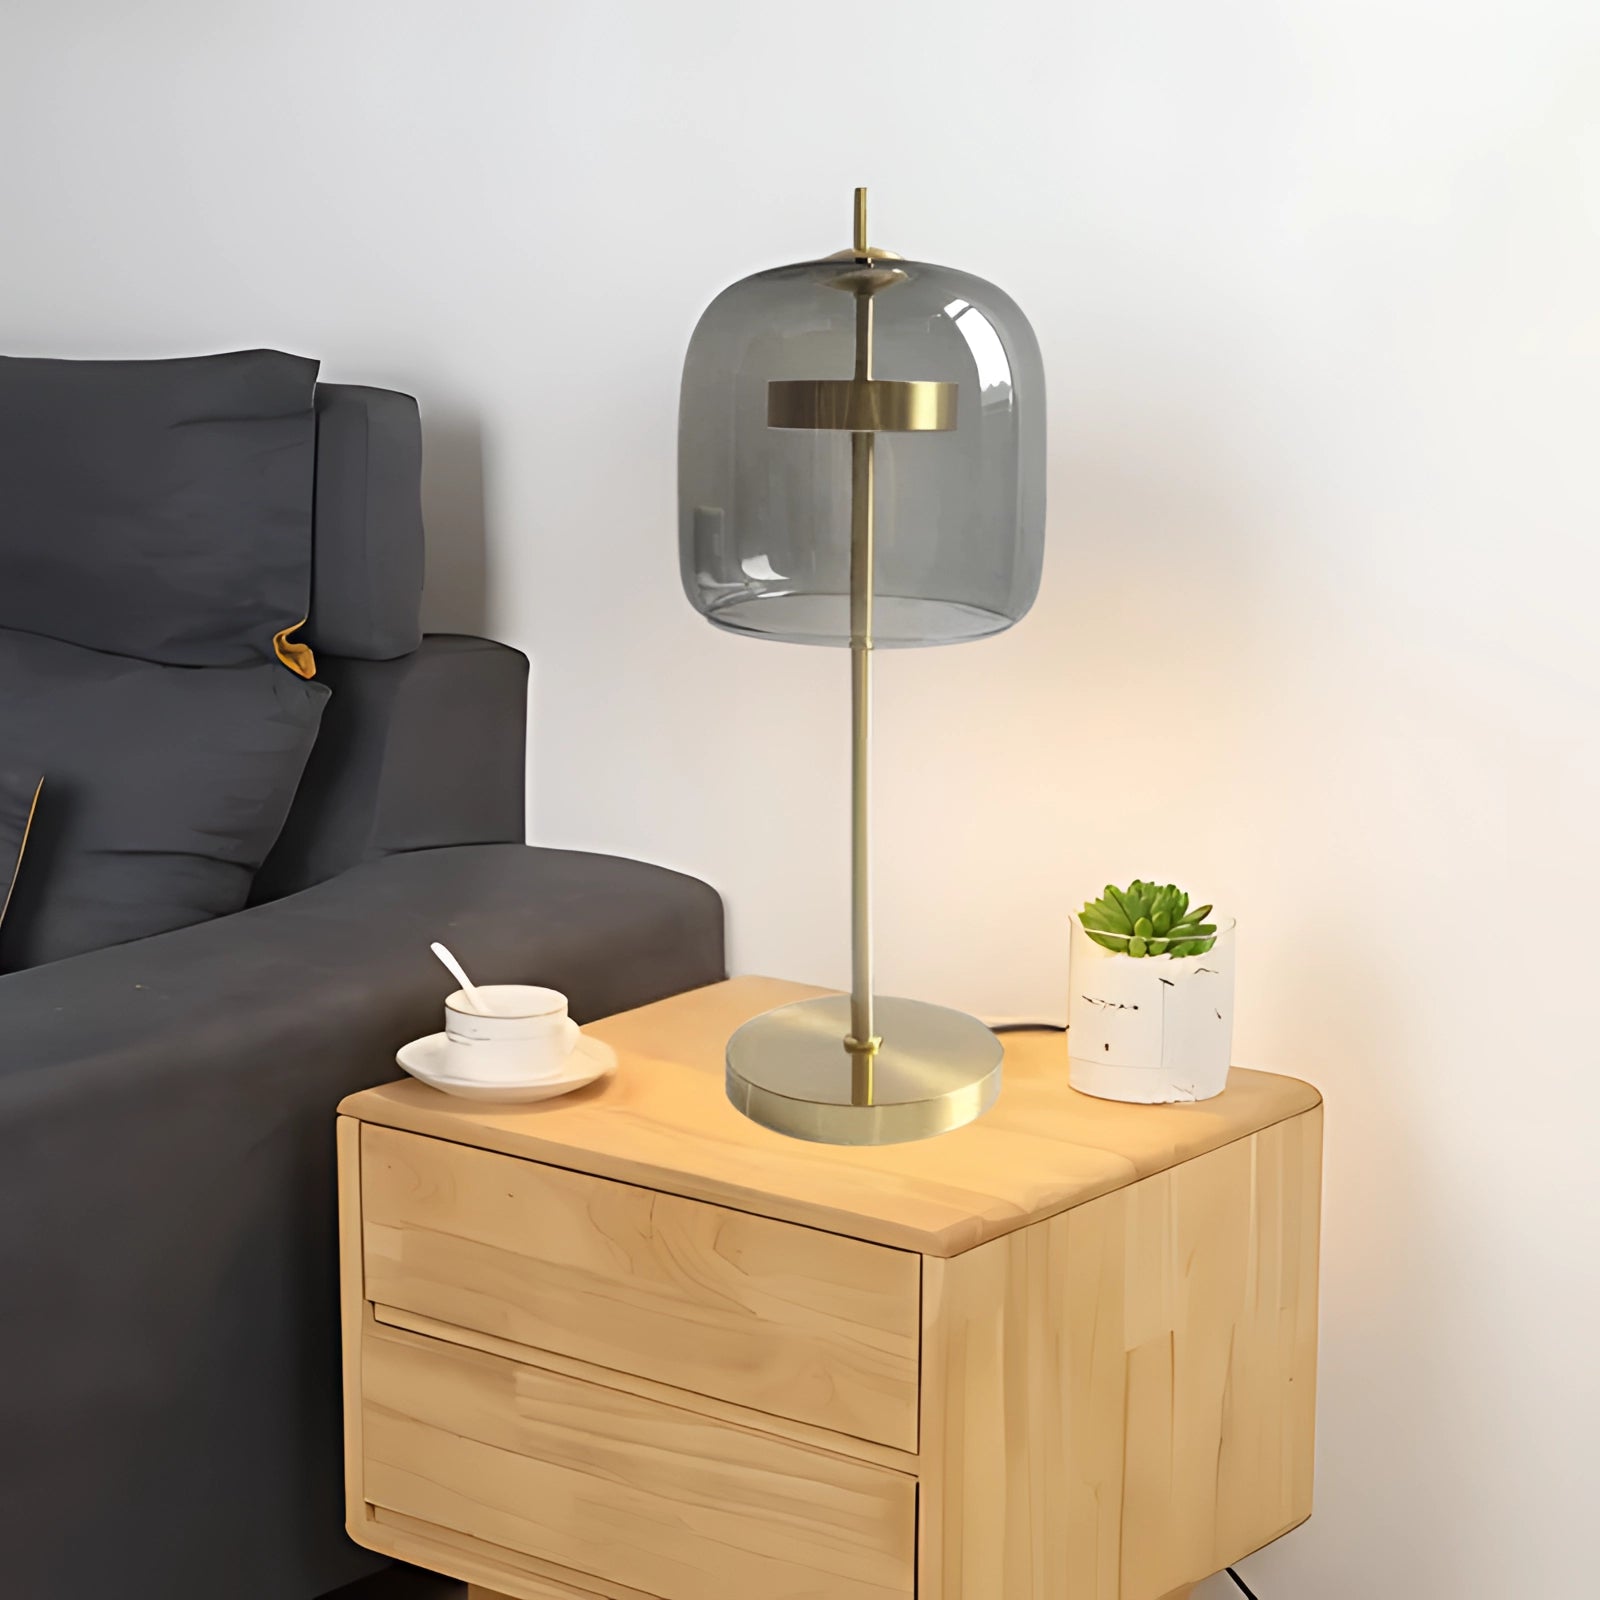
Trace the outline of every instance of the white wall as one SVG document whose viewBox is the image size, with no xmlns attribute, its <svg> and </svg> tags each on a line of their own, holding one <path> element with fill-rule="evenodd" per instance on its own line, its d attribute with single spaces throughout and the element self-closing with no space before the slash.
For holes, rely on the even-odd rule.
<svg viewBox="0 0 1600 1600">
<path fill-rule="evenodd" d="M 267 342 L 322 356 L 327 375 L 411 388 L 429 419 L 433 621 L 491 628 L 535 658 L 534 829 L 539 840 L 646 855 L 704 875 L 727 894 L 737 967 L 846 981 L 845 658 L 728 639 L 698 621 L 676 587 L 673 477 L 677 370 L 694 317 L 733 276 L 845 243 L 851 184 L 873 185 L 876 240 L 996 278 L 1035 319 L 1051 381 L 1050 545 L 1043 595 L 1025 624 L 995 643 L 881 660 L 881 966 L 888 986 L 997 1014 L 1061 1014 L 1066 910 L 1109 876 L 1173 875 L 1241 919 L 1238 1061 L 1308 1076 L 1329 1100 L 1318 1516 L 1245 1569 L 1264 1600 L 1589 1594 L 1600 1235 L 1594 1168 L 1600 1051 L 1582 987 L 1594 988 L 1600 676 L 1596 608 L 1600 371 L 1600 15 L 1588 0 L 1121 0 L 1116 4 L 535 4 L 507 0 L 7 1 L 0 7 L 0 347 L 16 353 L 176 353 Z"/>
</svg>

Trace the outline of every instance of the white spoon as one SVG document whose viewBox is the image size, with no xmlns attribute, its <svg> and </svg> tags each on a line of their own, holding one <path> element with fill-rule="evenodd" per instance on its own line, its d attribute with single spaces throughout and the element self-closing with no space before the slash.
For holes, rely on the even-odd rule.
<svg viewBox="0 0 1600 1600">
<path fill-rule="evenodd" d="M 437 941 L 429 945 L 432 952 L 458 982 L 472 1009 L 482 1015 L 490 1015 L 491 1011 L 457 959 L 447 947 Z"/>
</svg>

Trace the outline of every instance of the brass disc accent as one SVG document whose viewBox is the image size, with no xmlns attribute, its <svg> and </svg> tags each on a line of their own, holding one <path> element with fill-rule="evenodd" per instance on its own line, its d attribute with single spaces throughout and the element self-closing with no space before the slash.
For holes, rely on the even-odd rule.
<svg viewBox="0 0 1600 1600">
<path fill-rule="evenodd" d="M 768 382 L 768 427 L 874 432 L 950 431 L 956 427 L 958 384 L 944 381 L 855 378 L 776 380 Z"/>
<path fill-rule="evenodd" d="M 1003 1048 L 998 1038 L 978 1020 L 952 1009 L 905 999 L 877 996 L 874 1010 L 883 1041 L 871 1060 L 871 1103 L 856 1103 L 852 1086 L 859 1081 L 843 1043 L 851 1025 L 850 997 L 839 994 L 797 1002 L 760 1015 L 736 1030 L 727 1045 L 725 1081 L 728 1100 L 746 1117 L 778 1133 L 813 1142 L 860 1146 L 898 1143 L 930 1137 L 970 1123 L 993 1105 L 1001 1087 Z"/>
<path fill-rule="evenodd" d="M 874 294 L 905 281 L 908 275 L 903 270 L 870 263 L 861 263 L 839 272 L 825 282 L 827 287 L 858 294 Z"/>
</svg>

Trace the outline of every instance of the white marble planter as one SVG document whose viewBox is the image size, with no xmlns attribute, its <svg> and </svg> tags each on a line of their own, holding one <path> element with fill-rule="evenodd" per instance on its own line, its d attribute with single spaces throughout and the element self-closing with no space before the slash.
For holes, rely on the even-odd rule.
<svg viewBox="0 0 1600 1600">
<path fill-rule="evenodd" d="M 1225 1088 L 1231 1046 L 1234 982 L 1234 923 L 1229 919 L 1217 919 L 1216 942 L 1207 954 L 1174 959 L 1164 956 L 1138 958 L 1108 951 L 1091 941 L 1075 917 L 1072 923 L 1068 1048 L 1071 1086 L 1099 1098 L 1138 1103 L 1162 1103 L 1203 1100 L 1219 1094 Z"/>
</svg>

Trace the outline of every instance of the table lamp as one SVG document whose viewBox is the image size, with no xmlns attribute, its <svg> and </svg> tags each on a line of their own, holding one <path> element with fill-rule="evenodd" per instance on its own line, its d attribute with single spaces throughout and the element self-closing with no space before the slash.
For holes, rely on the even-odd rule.
<svg viewBox="0 0 1600 1600">
<path fill-rule="evenodd" d="M 1043 546 L 1045 495 L 1044 377 L 1037 341 L 1022 311 L 996 286 L 959 271 L 903 258 L 867 243 L 865 189 L 855 190 L 853 247 L 825 258 L 762 271 L 725 289 L 705 311 L 690 340 L 681 387 L 679 469 L 680 564 L 687 597 L 713 625 L 753 638 L 849 648 L 852 669 L 852 992 L 784 1005 L 743 1024 L 727 1042 L 728 1099 L 750 1119 L 793 1137 L 835 1144 L 882 1144 L 926 1137 L 972 1122 L 999 1094 L 1003 1048 L 981 1021 L 944 1006 L 874 994 L 870 864 L 871 659 L 876 649 L 959 643 L 1004 631 L 1024 615 L 1038 592 Z"/>
</svg>

